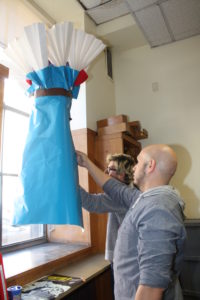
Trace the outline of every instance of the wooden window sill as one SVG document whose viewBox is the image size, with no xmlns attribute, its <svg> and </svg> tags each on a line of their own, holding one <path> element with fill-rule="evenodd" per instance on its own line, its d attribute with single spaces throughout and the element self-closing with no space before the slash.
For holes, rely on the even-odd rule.
<svg viewBox="0 0 200 300">
<path fill-rule="evenodd" d="M 87 256 L 92 253 L 93 249 L 91 246 L 81 244 L 45 243 L 45 244 L 34 246 L 26 249 L 14 251 L 9 253 L 3 254 L 3 260 L 7 285 L 7 286 L 16 285 L 23 285 L 28 283 L 39 278 L 48 274 L 52 274 L 60 268 L 67 266 L 70 263 L 78 260 Z"/>
<path fill-rule="evenodd" d="M 94 254 L 87 257 L 78 261 L 71 263 L 67 266 L 61 268 L 57 270 L 58 274 L 65 276 L 69 276 L 81 278 L 84 281 L 78 285 L 73 287 L 55 299 L 68 299 L 67 296 L 80 288 L 84 285 L 93 280 L 94 285 L 93 289 L 96 289 L 95 296 L 99 295 L 98 296 L 98 300 L 107 299 L 112 299 L 112 297 L 106 297 L 111 295 L 111 285 L 110 283 L 111 277 L 110 273 L 107 273 L 107 276 L 103 279 L 101 276 L 100 281 L 100 286 L 95 279 L 102 275 L 106 272 L 110 270 L 110 262 L 106 261 L 103 253 L 97 253 L 99 254 Z M 69 299 L 97 299 L 93 294 L 92 298 L 90 294 L 84 297 L 81 291 L 80 294 L 75 293 L 73 297 Z M 106 289 L 103 293 L 101 290 L 105 288 Z M 107 296 L 103 296 L 104 293 Z"/>
</svg>

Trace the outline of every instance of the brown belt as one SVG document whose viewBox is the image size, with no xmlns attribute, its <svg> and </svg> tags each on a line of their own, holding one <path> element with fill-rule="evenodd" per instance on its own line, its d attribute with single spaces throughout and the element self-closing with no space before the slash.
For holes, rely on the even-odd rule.
<svg viewBox="0 0 200 300">
<path fill-rule="evenodd" d="M 72 98 L 72 94 L 71 91 L 66 90 L 62 88 L 51 88 L 49 89 L 40 89 L 35 91 L 35 98 L 43 96 L 52 96 L 57 95 L 66 96 Z"/>
</svg>

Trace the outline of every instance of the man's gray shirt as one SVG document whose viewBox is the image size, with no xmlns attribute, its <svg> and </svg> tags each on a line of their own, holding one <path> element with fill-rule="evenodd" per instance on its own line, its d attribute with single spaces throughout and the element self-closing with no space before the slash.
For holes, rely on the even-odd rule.
<svg viewBox="0 0 200 300">
<path fill-rule="evenodd" d="M 119 228 L 125 216 L 126 212 L 125 213 L 111 212 L 113 213 L 108 213 L 107 227 L 106 238 L 105 255 L 105 259 L 111 262 L 113 262 L 114 252 L 115 247 L 118 233 Z"/>
<path fill-rule="evenodd" d="M 114 255 L 115 296 L 115 300 L 134 300 L 137 289 L 139 284 L 165 289 L 163 299 L 172 300 L 182 298 L 174 294 L 178 287 L 175 283 L 181 269 L 181 265 L 183 258 L 183 248 L 186 234 L 183 222 L 183 202 L 173 188 L 169 186 L 163 186 L 146 191 L 148 192 L 141 193 L 136 189 L 128 187 L 113 179 L 109 179 L 103 187 L 104 190 L 107 195 L 103 200 L 101 197 L 101 204 L 94 204 L 98 201 L 90 201 L 103 212 L 121 212 L 128 207 L 130 207 L 119 230 Z M 137 200 L 139 195 L 139 201 Z"/>
<path fill-rule="evenodd" d="M 109 262 L 113 262 L 114 252 L 114 250 L 117 238 L 118 230 L 132 201 L 132 199 L 130 199 L 130 203 L 126 205 L 123 204 L 121 208 L 116 212 L 111 212 L 111 208 L 109 203 L 112 203 L 113 200 L 107 195 L 103 193 L 95 194 L 90 194 L 80 187 L 81 197 L 82 203 L 82 207 L 91 212 L 99 213 L 103 213 L 108 212 L 107 230 L 106 237 L 105 255 L 105 259 L 111 261 Z M 140 193 L 139 191 L 135 189 L 136 193 L 136 198 Z M 116 206 L 114 209 L 116 210 Z"/>
</svg>

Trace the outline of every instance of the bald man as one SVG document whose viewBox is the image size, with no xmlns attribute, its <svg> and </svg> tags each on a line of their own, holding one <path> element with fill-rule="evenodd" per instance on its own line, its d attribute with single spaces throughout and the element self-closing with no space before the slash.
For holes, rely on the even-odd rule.
<svg viewBox="0 0 200 300">
<path fill-rule="evenodd" d="M 119 230 L 114 255 L 115 300 L 159 300 L 163 299 L 172 300 L 181 300 L 182 296 L 178 280 L 183 259 L 183 249 L 186 236 L 183 220 L 184 215 L 183 210 L 184 204 L 176 191 L 169 184 L 170 180 L 176 171 L 177 163 L 176 153 L 168 145 L 150 145 L 142 150 L 137 158 L 137 163 L 134 167 L 134 183 L 140 191 L 139 195 L 136 188 L 129 188 L 118 181 L 107 176 L 90 161 L 85 154 L 77 151 L 77 159 L 80 166 L 86 167 L 95 180 L 109 197 L 103 198 L 99 204 L 104 211 L 113 212 L 118 212 L 125 206 L 130 207 Z"/>
</svg>

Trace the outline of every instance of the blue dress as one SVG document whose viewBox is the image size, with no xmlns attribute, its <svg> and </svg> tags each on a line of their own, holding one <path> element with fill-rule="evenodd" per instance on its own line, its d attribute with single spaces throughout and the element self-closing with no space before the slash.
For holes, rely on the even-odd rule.
<svg viewBox="0 0 200 300">
<path fill-rule="evenodd" d="M 78 170 L 75 151 L 71 134 L 69 122 L 70 118 L 70 111 L 72 98 L 67 96 L 61 95 L 49 95 L 36 97 L 30 118 L 29 129 L 26 141 L 23 155 L 23 159 L 20 177 L 23 189 L 23 193 L 16 199 L 14 212 L 13 225 L 32 224 L 69 224 L 82 226 L 82 213 L 80 196 L 80 192 L 78 186 Z M 74 82 L 78 74 L 78 71 L 65 67 L 56 67 L 50 66 L 37 72 L 28 73 L 27 77 L 32 83 L 28 91 L 32 94 L 35 90 L 42 89 L 60 88 L 71 91 L 73 98 L 78 98 L 79 86 L 74 86 Z"/>
</svg>

